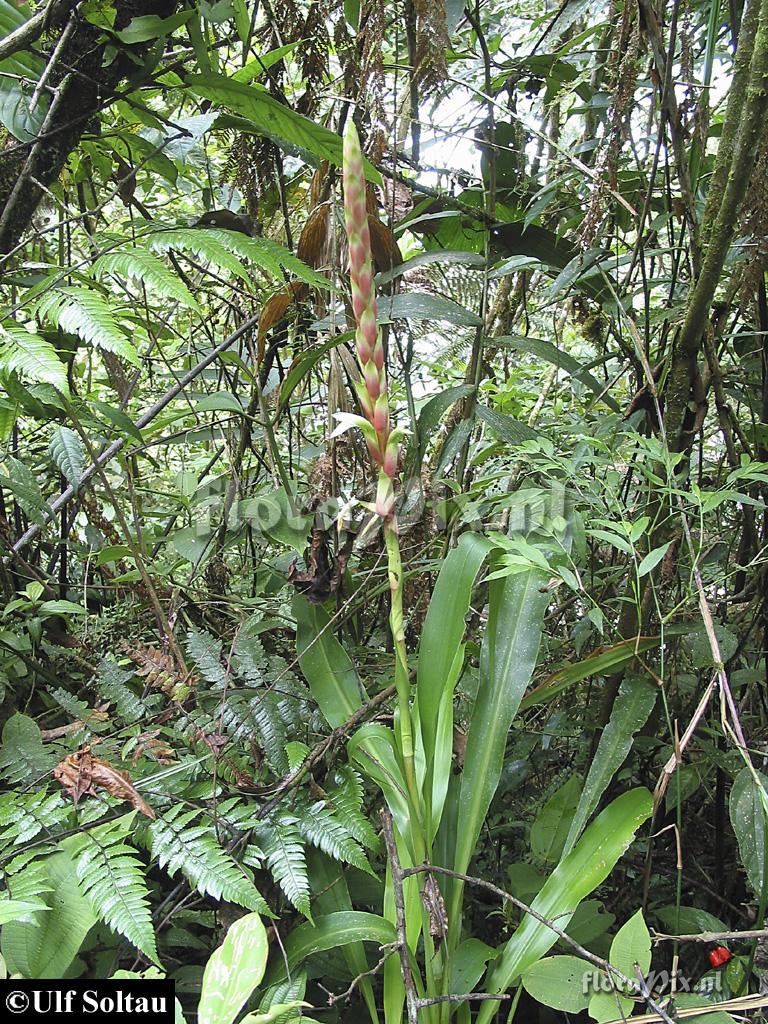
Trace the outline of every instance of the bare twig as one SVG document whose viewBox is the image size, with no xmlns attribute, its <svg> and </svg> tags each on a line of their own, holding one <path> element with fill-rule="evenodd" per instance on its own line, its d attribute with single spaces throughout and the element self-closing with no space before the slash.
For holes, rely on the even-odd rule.
<svg viewBox="0 0 768 1024">
<path fill-rule="evenodd" d="M 406 874 L 415 873 L 418 869 L 410 869 L 405 873 L 401 866 L 394 836 L 393 819 L 388 810 L 382 808 L 381 813 L 386 849 L 392 877 L 396 917 L 396 928 L 402 975 L 405 989 L 409 1024 L 418 1024 L 418 1013 L 419 1003 L 411 970 L 409 949 L 407 943 L 403 888 L 403 881 Z"/>
</svg>

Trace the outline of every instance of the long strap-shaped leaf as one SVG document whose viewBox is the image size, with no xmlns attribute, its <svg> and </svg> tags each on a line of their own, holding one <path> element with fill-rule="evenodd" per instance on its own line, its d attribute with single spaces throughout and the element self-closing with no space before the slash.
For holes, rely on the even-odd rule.
<svg viewBox="0 0 768 1024">
<path fill-rule="evenodd" d="M 361 705 L 361 687 L 355 668 L 347 652 L 335 636 L 327 615 L 322 608 L 297 595 L 292 604 L 297 623 L 296 644 L 299 664 L 322 714 L 332 728 L 337 728 L 350 718 Z"/>
<path fill-rule="evenodd" d="M 481 655 L 479 688 L 469 727 L 460 795 L 454 864 L 454 869 L 462 873 L 466 871 L 488 808 L 498 785 L 502 769 L 507 735 L 535 666 L 540 642 L 544 614 L 549 598 L 544 586 L 548 577 L 539 570 L 531 570 L 494 581 L 490 585 L 488 622 Z M 462 888 L 457 882 L 452 891 L 450 920 L 457 934 Z"/>
<path fill-rule="evenodd" d="M 647 789 L 639 788 L 623 794 L 610 804 L 588 828 L 574 849 L 555 869 L 532 904 L 532 909 L 546 919 L 555 921 L 560 930 L 565 928 L 578 904 L 606 878 L 631 842 L 638 828 L 651 814 L 652 798 Z M 485 988 L 488 993 L 502 994 L 518 975 L 542 957 L 557 941 L 557 934 L 532 916 L 527 914 L 491 968 Z M 492 1002 L 483 1004 L 477 1019 L 477 1024 L 489 1024 L 497 1008 Z"/>
</svg>

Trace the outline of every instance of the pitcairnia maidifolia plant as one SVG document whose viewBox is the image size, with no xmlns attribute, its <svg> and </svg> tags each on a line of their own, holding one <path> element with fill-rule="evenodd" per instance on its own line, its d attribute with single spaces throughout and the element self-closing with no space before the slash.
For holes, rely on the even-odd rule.
<svg viewBox="0 0 768 1024">
<path fill-rule="evenodd" d="M 391 427 L 384 350 L 378 326 L 365 195 L 364 165 L 356 129 L 350 124 L 344 140 L 344 202 L 357 354 L 363 376 L 357 391 L 364 416 L 343 416 L 339 430 L 359 426 L 379 474 L 374 512 L 382 519 L 388 562 L 398 705 L 394 730 L 376 722 L 362 725 L 347 744 L 350 760 L 380 788 L 393 819 L 399 858 L 404 868 L 429 864 L 466 874 L 501 773 L 507 736 L 535 667 L 548 595 L 549 574 L 534 564 L 490 573 L 487 585 L 487 625 L 480 656 L 478 687 L 470 719 L 462 773 L 454 774 L 452 758 L 454 690 L 465 669 L 464 630 L 472 592 L 484 564 L 504 549 L 506 538 L 465 533 L 443 561 L 421 633 L 413 693 L 403 628 L 403 579 L 395 509 L 395 485 L 402 432 Z M 408 1020 L 444 1024 L 455 1017 L 464 1024 L 470 1020 L 470 1001 L 427 1002 L 435 997 L 480 991 L 502 995 L 555 944 L 558 936 L 533 916 L 526 916 L 511 937 L 481 960 L 462 928 L 463 881 L 421 871 L 404 879 L 406 934 L 413 986 L 407 1001 Z M 605 879 L 651 811 L 651 795 L 642 788 L 620 795 L 585 829 L 604 789 L 581 796 L 578 831 L 570 837 L 566 852 L 532 904 L 538 914 L 564 928 L 579 903 Z M 361 707 L 363 690 L 353 662 L 331 628 L 323 608 L 296 597 L 297 645 L 301 667 L 330 726 L 339 727 Z M 323 948 L 331 941 L 346 948 L 346 956 L 362 956 L 362 939 L 397 938 L 392 926 L 396 919 L 392 877 L 388 874 L 383 919 L 351 910 L 328 916 L 321 926 Z M 406 989 L 398 959 L 390 955 L 384 966 L 384 1021 L 400 1024 L 406 1003 Z M 360 983 L 373 1022 L 380 1019 L 368 977 Z M 481 1002 L 477 1021 L 487 1024 L 498 1010 L 499 1002 Z M 310 948 L 312 929 L 321 927 L 318 918 L 296 929 Z M 436 885 L 442 897 L 434 911 Z M 429 927 L 442 916 L 441 928 Z"/>
</svg>

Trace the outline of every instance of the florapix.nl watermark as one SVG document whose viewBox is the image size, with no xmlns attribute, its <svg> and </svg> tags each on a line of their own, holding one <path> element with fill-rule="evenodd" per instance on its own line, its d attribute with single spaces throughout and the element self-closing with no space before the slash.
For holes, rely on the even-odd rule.
<svg viewBox="0 0 768 1024">
<path fill-rule="evenodd" d="M 582 992 L 585 996 L 600 993 L 611 993 L 631 997 L 641 997 L 650 992 L 656 996 L 667 995 L 673 992 L 680 993 L 694 993 L 705 995 L 720 993 L 723 989 L 723 972 L 710 972 L 698 978 L 692 978 L 680 973 L 673 976 L 669 970 L 651 970 L 642 982 L 628 978 L 629 984 L 618 981 L 603 971 L 595 969 L 590 971 L 585 971 L 582 977 Z"/>
<path fill-rule="evenodd" d="M 130 1021 L 151 1021 L 158 1024 L 175 1024 L 174 982 L 167 979 L 132 978 L 103 980 L 37 980 L 11 979 L 0 981 L 0 1016 L 4 1021 L 35 1022 L 41 1024 L 50 1021 L 91 1021 L 95 1024 L 126 1024 Z"/>
</svg>

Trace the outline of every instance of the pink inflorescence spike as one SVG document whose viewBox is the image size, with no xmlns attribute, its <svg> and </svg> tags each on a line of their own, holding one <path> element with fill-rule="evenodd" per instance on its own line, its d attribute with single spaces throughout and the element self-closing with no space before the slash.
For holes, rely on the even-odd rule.
<svg viewBox="0 0 768 1024">
<path fill-rule="evenodd" d="M 343 157 L 344 211 L 348 242 L 352 303 L 356 324 L 356 350 L 364 382 L 358 391 L 365 416 L 373 426 L 376 436 L 376 449 L 369 443 L 374 462 L 380 467 L 376 499 L 376 512 L 385 519 L 391 518 L 394 507 L 394 483 L 397 473 L 399 431 L 391 431 L 382 338 L 377 323 L 377 314 L 373 275 L 373 266 L 366 200 L 366 185 L 362 153 L 356 128 L 350 120 L 344 136 Z"/>
</svg>

